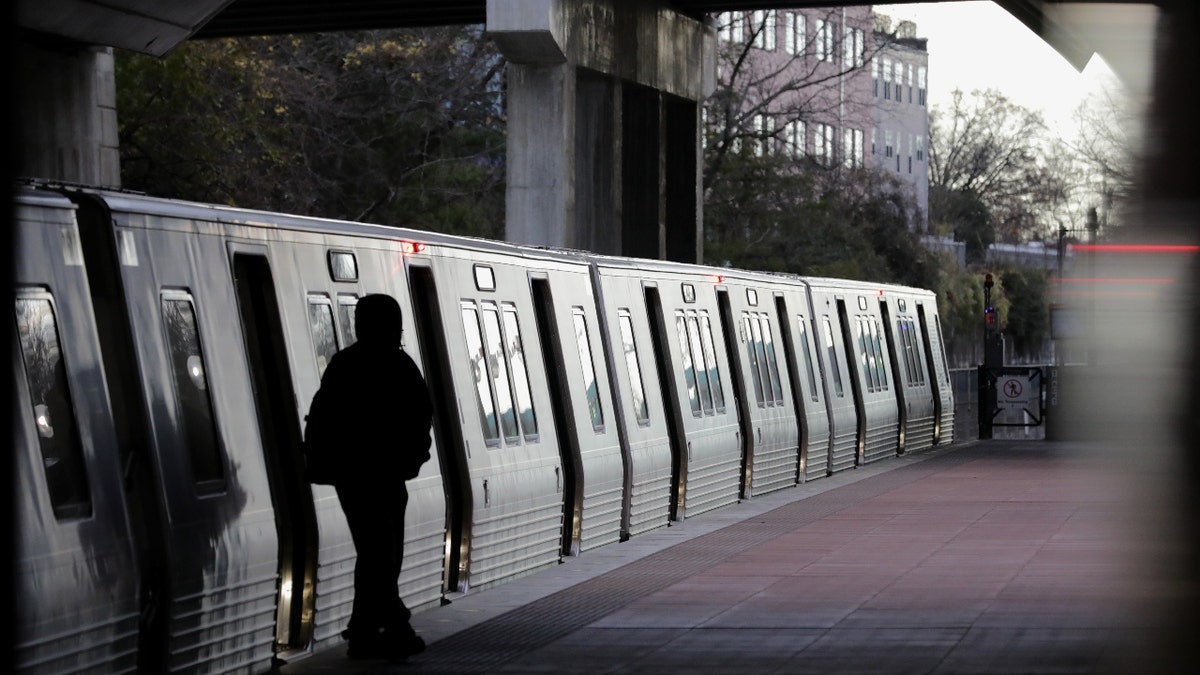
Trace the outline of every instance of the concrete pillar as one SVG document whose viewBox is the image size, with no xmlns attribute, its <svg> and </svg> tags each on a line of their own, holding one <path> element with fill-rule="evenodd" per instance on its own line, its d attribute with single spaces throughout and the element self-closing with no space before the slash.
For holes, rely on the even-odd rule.
<svg viewBox="0 0 1200 675">
<path fill-rule="evenodd" d="M 488 0 L 487 30 L 508 60 L 508 126 L 506 239 L 519 243 L 587 249 L 603 253 L 697 262 L 702 258 L 699 102 L 712 91 L 715 67 L 715 37 L 709 28 L 662 5 L 626 0 Z"/>
<path fill-rule="evenodd" d="M 120 173 L 114 62 L 112 48 L 89 46 L 62 41 L 35 42 L 21 38 L 14 46 L 16 57 L 15 78 L 17 126 L 22 131 L 17 137 L 19 159 L 15 168 L 18 176 L 110 187 L 120 187 Z"/>
</svg>

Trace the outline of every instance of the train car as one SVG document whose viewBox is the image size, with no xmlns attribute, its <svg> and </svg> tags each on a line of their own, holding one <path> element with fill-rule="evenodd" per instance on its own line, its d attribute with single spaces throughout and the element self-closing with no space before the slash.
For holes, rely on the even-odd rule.
<svg viewBox="0 0 1200 675">
<path fill-rule="evenodd" d="M 851 281 L 807 278 L 814 305 L 823 307 L 823 320 L 836 320 L 841 327 L 842 348 L 848 364 L 847 373 L 856 413 L 856 440 L 855 465 L 868 463 L 898 453 L 899 412 L 889 360 L 889 353 L 883 332 L 883 320 L 879 303 L 874 299 L 879 295 L 878 285 Z M 834 461 L 834 471 L 847 465 L 844 453 L 841 462 Z"/>
<path fill-rule="evenodd" d="M 18 487 L 14 501 L 16 530 L 14 564 L 16 617 L 14 651 L 16 669 L 27 673 L 137 672 L 141 599 L 145 588 L 131 571 L 138 563 L 134 543 L 134 526 L 127 514 L 122 471 L 126 459 L 119 452 L 80 240 L 73 203 L 52 193 L 20 192 L 15 195 L 14 226 L 15 335 L 12 365 L 13 476 Z"/>
<path fill-rule="evenodd" d="M 432 383 L 440 402 L 439 422 L 448 435 L 443 462 L 454 469 L 447 478 L 451 511 L 451 549 L 456 558 L 449 567 L 448 587 L 460 591 L 484 587 L 559 561 L 561 555 L 616 541 L 620 538 L 624 469 L 618 432 L 605 413 L 612 405 L 589 266 L 579 258 L 492 242 L 425 235 L 423 251 L 407 258 L 422 338 L 431 352 Z"/>
<path fill-rule="evenodd" d="M 948 441 L 952 436 L 952 414 L 948 415 L 950 426 L 946 427 L 946 410 L 953 411 L 953 396 L 944 362 L 938 363 L 931 357 L 936 353 L 933 346 L 940 343 L 939 337 L 930 335 L 930 321 L 937 322 L 936 298 L 932 292 L 900 286 L 880 285 L 878 297 L 899 411 L 898 453 L 917 451 Z"/>
<path fill-rule="evenodd" d="M 731 369 L 731 377 L 742 429 L 741 434 L 743 470 L 741 496 L 747 498 L 792 486 L 804 478 L 807 453 L 806 410 L 805 384 L 796 373 L 795 347 L 788 322 L 794 307 L 807 306 L 807 298 L 803 285 L 783 278 L 732 270 L 714 271 L 723 334 Z"/>
<path fill-rule="evenodd" d="M 243 210 L 94 189 L 23 190 L 18 201 L 17 334 L 13 381 L 19 490 L 18 655 L 22 672 L 266 672 L 281 660 L 338 645 L 353 599 L 354 546 L 333 487 L 306 483 L 300 449 L 305 415 L 328 360 L 353 341 L 357 299 L 379 291 L 397 298 L 405 315 L 404 346 L 424 371 L 436 407 L 433 460 L 410 482 L 401 596 L 417 611 L 683 519 L 876 459 L 953 439 L 953 406 L 934 296 L 915 289 L 552 250 L 396 228 Z"/>
<path fill-rule="evenodd" d="M 806 280 L 802 281 L 808 290 L 808 317 L 811 323 L 813 337 L 818 349 L 818 359 L 829 430 L 829 442 L 823 463 L 810 451 L 810 465 L 824 465 L 825 474 L 829 475 L 859 465 L 859 434 L 860 416 L 858 402 L 851 383 L 852 373 L 849 367 L 849 354 L 836 298 L 838 293 L 838 280 Z"/>
<path fill-rule="evenodd" d="M 707 269 L 674 263 L 593 256 L 599 295 L 607 316 L 628 317 L 633 326 L 644 325 L 640 340 L 652 349 L 654 370 L 642 369 L 641 376 L 650 380 L 643 391 L 652 390 L 657 394 L 650 404 L 661 403 L 662 408 L 647 408 L 647 418 L 636 420 L 639 449 L 630 451 L 637 456 L 632 499 L 639 502 L 629 519 L 639 521 L 648 517 L 665 524 L 660 518 L 679 520 L 738 501 L 742 475 L 742 436 L 726 352 L 715 276 Z M 661 493 L 668 456 L 670 469 L 669 494 Z M 620 326 L 609 326 L 612 344 L 623 344 L 626 337 L 612 333 Z M 635 391 L 621 390 L 621 400 L 633 400 Z M 660 490 L 653 498 L 646 493 L 656 487 Z M 648 507 L 654 509 L 650 515 L 642 511 Z"/>
</svg>

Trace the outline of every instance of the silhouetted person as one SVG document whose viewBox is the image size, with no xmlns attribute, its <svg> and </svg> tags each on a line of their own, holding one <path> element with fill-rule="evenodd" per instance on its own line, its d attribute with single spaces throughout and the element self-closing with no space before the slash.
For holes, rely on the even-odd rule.
<svg viewBox="0 0 1200 675">
<path fill-rule="evenodd" d="M 415 477 L 429 457 L 432 409 L 425 381 L 413 360 L 401 349 L 402 317 L 399 305 L 390 295 L 367 295 L 357 302 L 355 324 L 358 341 L 332 357 L 308 413 L 305 435 L 309 481 L 334 485 L 348 522 L 357 556 L 354 573 L 354 598 L 351 619 L 343 636 L 349 640 L 349 657 L 359 659 L 399 659 L 422 651 L 426 646 L 409 625 L 411 613 L 400 598 L 397 586 L 403 560 L 404 520 L 408 495 L 404 481 Z"/>
</svg>

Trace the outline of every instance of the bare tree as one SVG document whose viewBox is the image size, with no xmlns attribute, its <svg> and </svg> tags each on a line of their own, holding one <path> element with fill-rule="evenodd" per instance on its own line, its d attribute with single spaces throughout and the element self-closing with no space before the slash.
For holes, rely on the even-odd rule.
<svg viewBox="0 0 1200 675">
<path fill-rule="evenodd" d="M 1084 188 L 1090 198 L 1091 206 L 1097 207 L 1102 220 L 1107 222 L 1109 214 L 1133 197 L 1138 172 L 1143 160 L 1142 153 L 1141 122 L 1136 108 L 1117 82 L 1111 82 L 1079 104 L 1072 114 L 1077 134 L 1067 144 L 1067 149 L 1081 166 L 1084 177 Z"/>
<path fill-rule="evenodd" d="M 806 149 L 793 147 L 795 139 L 789 137 L 793 125 L 851 117 L 870 119 L 871 98 L 846 96 L 847 83 L 857 74 L 867 78 L 866 68 L 876 53 L 888 43 L 875 40 L 870 6 L 852 8 L 829 8 L 805 10 L 763 10 L 751 12 L 727 12 L 713 16 L 718 37 L 716 90 L 706 103 L 706 141 L 703 186 L 706 195 L 718 181 L 729 157 L 744 150 L 761 156 L 785 148 L 784 156 L 801 157 Z"/>
<path fill-rule="evenodd" d="M 930 212 L 932 222 L 944 221 L 951 212 L 946 201 L 966 195 L 979 200 L 987 209 L 997 238 L 1014 242 L 1039 236 L 1051 227 L 1047 206 L 1063 199 L 1068 187 L 1048 162 L 1049 137 L 1041 114 L 1018 106 L 996 90 L 976 91 L 969 98 L 956 89 L 948 110 L 935 109 L 930 115 Z"/>
</svg>

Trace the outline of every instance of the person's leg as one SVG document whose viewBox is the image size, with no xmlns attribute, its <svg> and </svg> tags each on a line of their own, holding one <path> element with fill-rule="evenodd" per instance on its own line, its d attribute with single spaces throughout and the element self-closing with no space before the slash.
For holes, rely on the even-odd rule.
<svg viewBox="0 0 1200 675">
<path fill-rule="evenodd" d="M 376 638 L 387 622 L 398 599 L 392 549 L 393 543 L 380 522 L 375 501 L 368 491 L 356 486 L 352 488 L 337 487 L 337 492 L 350 529 L 356 555 L 354 574 L 354 595 L 351 618 L 345 636 L 353 642 L 355 638 L 368 639 Z"/>
</svg>

